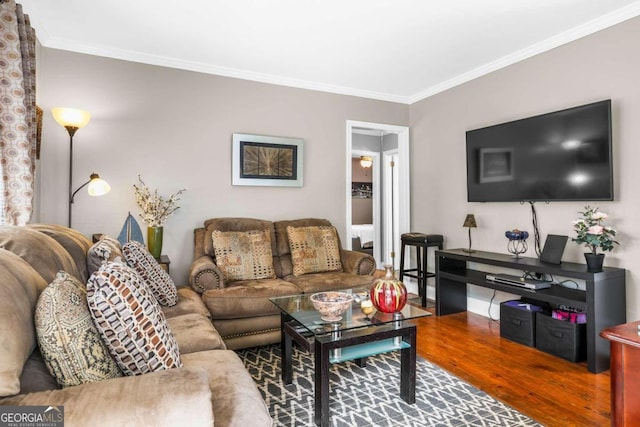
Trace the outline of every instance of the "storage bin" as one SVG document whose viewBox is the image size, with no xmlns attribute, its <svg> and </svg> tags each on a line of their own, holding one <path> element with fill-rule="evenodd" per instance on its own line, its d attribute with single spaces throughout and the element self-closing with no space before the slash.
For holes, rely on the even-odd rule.
<svg viewBox="0 0 640 427">
<path fill-rule="evenodd" d="M 532 347 L 535 346 L 536 330 L 536 324 L 535 320 L 536 312 L 542 311 L 540 307 L 532 304 L 526 304 L 519 300 L 514 300 L 501 303 L 500 310 L 500 336 L 509 340 Z"/>
<path fill-rule="evenodd" d="M 536 347 L 540 350 L 573 362 L 578 362 L 586 359 L 586 330 L 587 324 L 572 323 L 568 321 L 558 320 L 546 315 L 538 314 L 536 318 Z"/>
</svg>

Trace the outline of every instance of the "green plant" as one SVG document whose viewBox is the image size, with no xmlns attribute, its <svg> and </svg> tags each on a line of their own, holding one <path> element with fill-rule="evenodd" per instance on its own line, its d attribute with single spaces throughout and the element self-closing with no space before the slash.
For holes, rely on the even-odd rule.
<svg viewBox="0 0 640 427">
<path fill-rule="evenodd" d="M 152 193 L 138 174 L 139 185 L 133 185 L 136 202 L 142 211 L 140 216 L 148 226 L 155 227 L 163 225 L 167 218 L 180 208 L 175 203 L 180 200 L 179 196 L 186 190 L 182 189 L 175 193 L 170 195 L 168 199 L 164 199 L 156 190 Z"/>
<path fill-rule="evenodd" d="M 598 211 L 598 208 L 593 208 L 587 205 L 584 212 L 579 213 L 583 216 L 572 223 L 577 234 L 577 237 L 572 239 L 575 243 L 583 244 L 590 249 L 591 253 L 596 254 L 598 247 L 603 251 L 611 251 L 615 245 L 620 245 L 614 238 L 617 232 L 610 226 L 603 225 L 603 222 L 609 217 L 606 213 Z"/>
</svg>

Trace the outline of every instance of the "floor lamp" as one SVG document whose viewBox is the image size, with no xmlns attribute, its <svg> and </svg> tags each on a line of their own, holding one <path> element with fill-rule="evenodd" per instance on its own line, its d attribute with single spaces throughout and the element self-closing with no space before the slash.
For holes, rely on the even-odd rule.
<svg viewBox="0 0 640 427">
<path fill-rule="evenodd" d="M 99 196 L 105 194 L 110 190 L 110 186 L 95 173 L 91 174 L 90 179 L 75 190 L 73 190 L 73 138 L 77 130 L 87 125 L 91 117 L 90 113 L 86 111 L 78 109 L 62 107 L 57 107 L 52 109 L 54 120 L 66 129 L 70 137 L 69 162 L 69 186 L 68 227 L 71 227 L 72 219 L 72 206 L 75 194 L 81 189 L 88 185 L 88 193 L 93 196 Z"/>
</svg>

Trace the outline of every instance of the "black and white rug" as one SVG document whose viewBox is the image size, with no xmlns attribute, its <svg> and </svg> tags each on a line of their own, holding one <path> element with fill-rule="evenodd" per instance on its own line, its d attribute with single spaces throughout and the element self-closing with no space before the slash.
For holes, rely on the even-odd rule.
<svg viewBox="0 0 640 427">
<path fill-rule="evenodd" d="M 406 403 L 399 397 L 400 373 L 399 352 L 393 352 L 368 358 L 366 368 L 359 368 L 354 362 L 349 362 L 333 365 L 330 372 L 330 410 L 332 426 L 506 426 L 540 426 L 536 422 L 471 385 L 450 374 L 437 366 L 419 357 L 417 359 L 416 403 L 412 406 Z M 280 376 L 280 351 L 279 344 L 237 351 L 261 392 L 276 426 L 313 426 L 314 410 L 313 355 L 298 349 L 294 349 L 293 380 L 291 385 L 283 386 Z"/>
</svg>

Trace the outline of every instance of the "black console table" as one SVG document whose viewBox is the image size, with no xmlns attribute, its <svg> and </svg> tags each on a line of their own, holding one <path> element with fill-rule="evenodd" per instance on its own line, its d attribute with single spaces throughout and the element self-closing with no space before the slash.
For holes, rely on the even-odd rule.
<svg viewBox="0 0 640 427">
<path fill-rule="evenodd" d="M 605 267 L 602 272 L 588 272 L 585 264 L 564 262 L 558 265 L 540 262 L 537 258 L 522 257 L 516 258 L 512 255 L 478 251 L 468 253 L 460 249 L 436 251 L 436 312 L 438 316 L 467 311 L 467 283 L 501 291 L 556 305 L 564 304 L 587 312 L 587 365 L 590 372 L 596 373 L 609 369 L 609 342 L 599 336 L 601 330 L 626 322 L 626 298 L 625 269 Z M 586 290 L 573 289 L 557 285 L 550 288 L 535 291 L 511 285 L 498 283 L 486 280 L 486 271 L 482 271 L 482 265 L 502 267 L 521 271 L 512 274 L 521 275 L 523 271 L 553 275 L 556 279 L 563 278 L 585 280 Z"/>
</svg>

